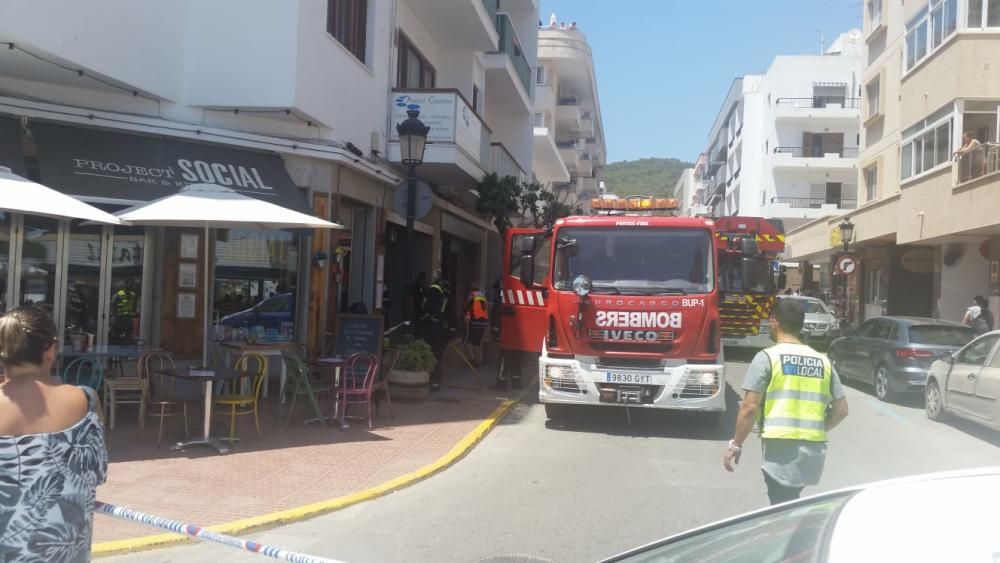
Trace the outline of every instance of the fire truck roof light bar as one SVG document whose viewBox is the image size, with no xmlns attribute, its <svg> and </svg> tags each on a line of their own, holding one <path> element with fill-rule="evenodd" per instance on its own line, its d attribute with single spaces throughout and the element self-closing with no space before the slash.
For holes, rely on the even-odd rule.
<svg viewBox="0 0 1000 563">
<path fill-rule="evenodd" d="M 591 209 L 595 211 L 667 211 L 679 209 L 678 201 L 674 199 L 634 198 L 628 199 L 617 199 L 613 200 L 605 199 L 591 199 Z"/>
</svg>

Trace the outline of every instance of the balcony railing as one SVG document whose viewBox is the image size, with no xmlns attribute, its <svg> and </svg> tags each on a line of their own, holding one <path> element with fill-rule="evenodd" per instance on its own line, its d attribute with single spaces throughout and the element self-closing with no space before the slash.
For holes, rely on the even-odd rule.
<svg viewBox="0 0 1000 563">
<path fill-rule="evenodd" d="M 860 108 L 861 98 L 851 98 L 835 96 L 817 96 L 809 98 L 777 98 L 776 105 L 789 105 L 795 108 L 809 109 L 819 109 L 834 106 L 850 109 L 856 109 Z"/>
<path fill-rule="evenodd" d="M 497 4 L 496 0 L 481 0 L 482 4 L 489 16 L 491 21 L 496 25 L 497 11 Z"/>
<path fill-rule="evenodd" d="M 788 204 L 791 208 L 810 209 L 819 209 L 826 205 L 836 205 L 838 209 L 857 209 L 857 199 L 815 198 L 781 197 L 774 197 L 770 199 L 772 204 Z"/>
<path fill-rule="evenodd" d="M 557 141 L 557 148 L 560 149 L 570 150 L 570 149 L 574 150 L 578 150 L 578 145 L 576 141 Z"/>
<path fill-rule="evenodd" d="M 798 146 L 779 146 L 774 149 L 774 154 L 788 154 L 796 158 L 823 158 L 828 154 L 835 154 L 842 158 L 857 158 L 858 154 L 858 147 L 844 147 L 838 150 L 832 150 L 819 146 L 804 147 Z"/>
<path fill-rule="evenodd" d="M 953 166 L 956 175 L 955 180 L 955 185 L 962 185 L 1000 172 L 1000 143 L 989 143 L 979 146 L 972 150 L 958 155 Z"/>
<path fill-rule="evenodd" d="M 525 56 L 513 25 L 507 13 L 498 13 L 495 19 L 499 36 L 499 50 L 508 55 L 512 62 L 516 73 L 529 97 L 531 96 L 533 80 L 531 67 Z"/>
<path fill-rule="evenodd" d="M 516 178 L 519 180 L 523 180 L 525 176 L 525 172 L 503 144 L 499 143 L 492 143 L 490 148 L 491 152 L 491 171 L 497 173 L 500 177 L 509 176 Z"/>
</svg>

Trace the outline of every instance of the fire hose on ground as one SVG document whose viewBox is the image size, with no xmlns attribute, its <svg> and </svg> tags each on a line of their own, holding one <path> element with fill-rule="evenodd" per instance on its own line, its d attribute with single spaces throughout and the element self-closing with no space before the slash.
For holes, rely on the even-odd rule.
<svg viewBox="0 0 1000 563">
<path fill-rule="evenodd" d="M 206 528 L 144 513 L 136 510 L 99 501 L 95 501 L 95 509 L 99 512 L 112 517 L 127 521 L 135 522 L 182 535 L 202 541 L 215 543 L 243 550 L 247 552 L 296 563 L 342 563 L 335 560 L 298 553 L 248 540 L 214 532 Z"/>
</svg>

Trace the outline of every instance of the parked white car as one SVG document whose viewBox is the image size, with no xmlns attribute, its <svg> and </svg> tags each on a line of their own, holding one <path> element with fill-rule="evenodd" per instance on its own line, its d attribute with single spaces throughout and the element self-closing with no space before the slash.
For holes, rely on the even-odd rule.
<svg viewBox="0 0 1000 563">
<path fill-rule="evenodd" d="M 925 389 L 927 415 L 931 420 L 943 421 L 951 414 L 1000 431 L 1000 330 L 981 335 L 953 354 L 944 354 L 931 365 Z"/>
</svg>

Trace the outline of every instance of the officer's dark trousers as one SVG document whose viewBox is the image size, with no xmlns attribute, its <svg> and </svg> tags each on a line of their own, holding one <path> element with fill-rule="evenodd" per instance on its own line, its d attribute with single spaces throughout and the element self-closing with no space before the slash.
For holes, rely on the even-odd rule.
<svg viewBox="0 0 1000 563">
<path fill-rule="evenodd" d="M 447 344 L 447 338 L 443 324 L 440 322 L 431 320 L 428 324 L 428 342 L 432 348 L 432 352 L 436 361 L 436 366 L 430 377 L 430 382 L 432 386 L 440 386 L 442 377 L 442 362 Z"/>
<path fill-rule="evenodd" d="M 774 505 L 800 498 L 803 487 L 789 487 L 780 483 L 770 476 L 767 472 L 762 470 L 767 487 L 767 491 L 770 502 Z"/>
</svg>

